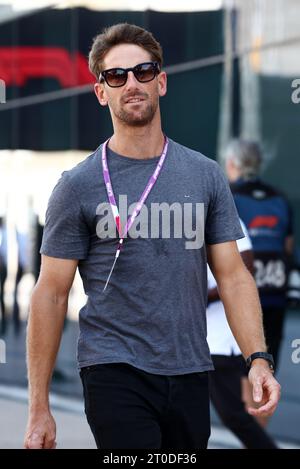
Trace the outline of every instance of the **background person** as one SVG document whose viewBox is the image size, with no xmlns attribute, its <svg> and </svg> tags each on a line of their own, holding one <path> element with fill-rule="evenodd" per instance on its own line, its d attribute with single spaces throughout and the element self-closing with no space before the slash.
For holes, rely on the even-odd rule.
<svg viewBox="0 0 300 469">
<path fill-rule="evenodd" d="M 275 363 L 275 370 L 278 365 L 280 348 L 282 338 L 285 312 L 287 300 L 286 292 L 290 259 L 292 255 L 294 243 L 292 215 L 292 211 L 289 203 L 285 196 L 277 189 L 263 181 L 259 176 L 262 160 L 262 155 L 259 146 L 256 142 L 244 140 L 232 140 L 225 151 L 226 170 L 238 212 L 247 228 L 252 242 L 254 257 L 254 274 L 260 297 L 263 313 L 263 323 L 269 352 L 273 355 Z M 266 423 L 263 418 L 262 423 Z"/>
<path fill-rule="evenodd" d="M 208 268 L 208 292 L 207 325 L 208 332 L 207 339 L 215 371 L 210 373 L 209 379 L 210 389 L 210 397 L 213 404 L 224 425 L 230 429 L 240 440 L 247 449 L 274 449 L 277 447 L 274 441 L 270 437 L 262 428 L 253 416 L 249 415 L 245 407 L 245 403 L 242 398 L 242 379 L 247 379 L 247 371 L 241 351 L 231 331 L 226 318 L 224 307 L 220 299 L 216 281 L 209 267 Z M 240 219 L 245 238 L 237 240 L 237 245 L 246 266 L 252 273 L 253 269 L 253 260 L 252 245 L 245 226 Z"/>
<path fill-rule="evenodd" d="M 263 319 L 267 345 L 274 358 L 276 368 L 278 364 L 280 347 L 282 336 L 286 302 L 286 292 L 289 262 L 293 252 L 294 242 L 292 212 L 290 205 L 286 197 L 281 192 L 265 182 L 259 177 L 259 173 L 262 161 L 262 155 L 259 147 L 256 142 L 236 140 L 230 143 L 226 152 L 226 170 L 239 214 L 246 226 L 253 246 L 255 277 L 263 310 Z"/>
</svg>

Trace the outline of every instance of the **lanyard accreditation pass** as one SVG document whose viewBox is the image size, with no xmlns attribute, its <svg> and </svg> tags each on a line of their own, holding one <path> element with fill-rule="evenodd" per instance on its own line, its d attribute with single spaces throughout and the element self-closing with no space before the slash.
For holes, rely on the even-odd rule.
<svg viewBox="0 0 300 469">
<path fill-rule="evenodd" d="M 145 201 L 157 180 L 162 168 L 168 149 L 168 140 L 166 136 L 163 150 L 154 172 L 150 178 L 142 195 L 139 201 L 136 205 L 132 214 L 127 221 L 124 231 L 122 231 L 120 217 L 113 190 L 108 167 L 107 160 L 106 150 L 109 139 L 103 144 L 102 151 L 102 162 L 103 176 L 109 201 L 119 236 L 119 242 L 112 267 L 103 290 L 103 293 L 106 289 L 108 284 L 121 250 L 124 240 L 134 221 L 138 215 Z"/>
</svg>

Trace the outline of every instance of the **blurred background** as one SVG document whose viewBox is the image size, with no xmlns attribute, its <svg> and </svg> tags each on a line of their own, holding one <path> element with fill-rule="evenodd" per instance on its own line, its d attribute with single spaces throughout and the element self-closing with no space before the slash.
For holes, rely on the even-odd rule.
<svg viewBox="0 0 300 469">
<path fill-rule="evenodd" d="M 151 31 L 163 46 L 165 70 L 168 74 L 168 93 L 161 101 L 164 132 L 173 139 L 221 162 L 223 149 L 232 137 L 243 137 L 260 142 L 264 154 L 263 178 L 285 193 L 293 209 L 295 238 L 294 261 L 295 268 L 293 294 L 285 320 L 278 375 L 282 388 L 282 400 L 268 427 L 271 434 L 284 448 L 300 447 L 300 364 L 292 356 L 296 344 L 300 345 L 300 309 L 297 267 L 300 263 L 300 11 L 300 2 L 296 0 L 171 0 L 144 0 L 20 1 L 0 0 L 0 259 L 1 281 L 0 391 L 0 448 L 21 447 L 26 420 L 27 383 L 25 361 L 25 332 L 30 294 L 39 273 L 40 258 L 39 250 L 48 198 L 62 171 L 72 167 L 84 158 L 113 132 L 108 111 L 99 106 L 93 92 L 94 80 L 87 67 L 87 57 L 93 38 L 103 27 L 120 22 L 135 23 Z M 71 293 L 67 320 L 52 385 L 52 401 L 58 421 L 58 440 L 61 447 L 85 448 L 94 447 L 82 410 L 82 392 L 76 369 L 77 313 L 86 300 L 77 276 Z M 210 448 L 241 448 L 237 439 L 225 429 L 212 408 L 213 427 Z"/>
</svg>

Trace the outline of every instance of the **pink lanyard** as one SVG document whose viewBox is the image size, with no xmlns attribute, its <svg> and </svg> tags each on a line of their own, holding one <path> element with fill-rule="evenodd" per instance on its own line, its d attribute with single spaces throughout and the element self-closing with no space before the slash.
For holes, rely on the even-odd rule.
<svg viewBox="0 0 300 469">
<path fill-rule="evenodd" d="M 160 173 L 167 154 L 168 146 L 168 140 L 166 136 L 163 150 L 154 172 L 150 178 L 143 193 L 132 214 L 127 221 L 124 231 L 122 233 L 119 211 L 116 202 L 111 182 L 107 161 L 106 149 L 109 139 L 103 144 L 102 151 L 102 162 L 103 176 L 109 201 L 113 215 L 119 235 L 119 242 L 115 257 L 114 262 L 108 277 L 103 291 L 105 291 L 108 284 L 121 249 L 124 239 L 131 227 L 134 221 L 138 215 L 144 203 L 157 180 Z"/>
</svg>

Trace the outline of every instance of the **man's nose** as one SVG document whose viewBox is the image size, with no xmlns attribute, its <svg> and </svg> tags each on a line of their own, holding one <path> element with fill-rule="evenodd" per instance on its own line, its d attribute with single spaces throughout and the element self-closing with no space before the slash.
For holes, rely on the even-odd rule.
<svg viewBox="0 0 300 469">
<path fill-rule="evenodd" d="M 137 85 L 138 81 L 134 75 L 133 71 L 129 71 L 128 74 L 126 84 L 126 88 L 130 88 L 138 86 Z"/>
</svg>

